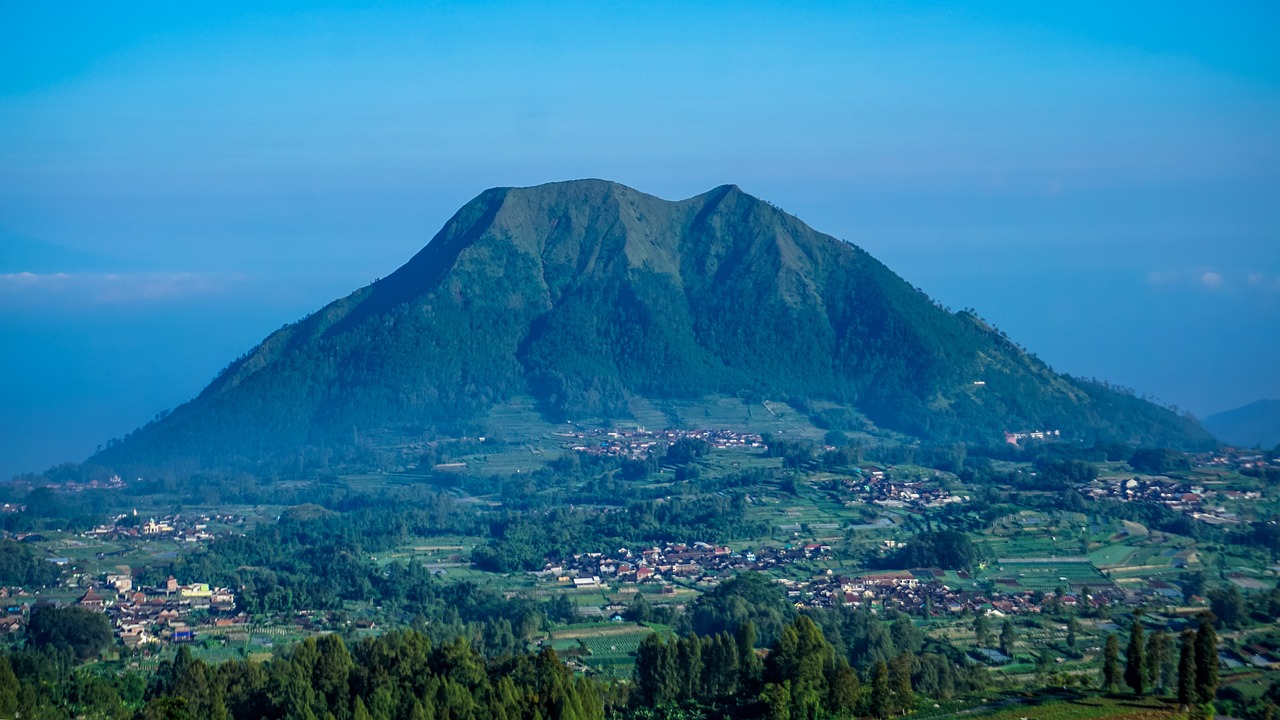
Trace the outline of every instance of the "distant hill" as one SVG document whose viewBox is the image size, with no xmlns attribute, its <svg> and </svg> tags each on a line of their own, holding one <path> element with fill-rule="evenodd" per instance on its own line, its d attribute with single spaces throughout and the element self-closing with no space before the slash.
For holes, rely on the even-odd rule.
<svg viewBox="0 0 1280 720">
<path fill-rule="evenodd" d="M 1259 446 L 1269 449 L 1280 445 L 1280 400 L 1260 400 L 1238 408 L 1210 415 L 1203 420 L 1203 425 L 1218 438 L 1228 443 L 1245 447 Z"/>
<path fill-rule="evenodd" d="M 349 444 L 383 431 L 405 433 L 435 423 L 474 417 L 514 394 L 533 394 L 547 416 L 577 420 L 626 417 L 629 396 L 690 398 L 714 394 L 837 402 L 855 407 L 880 426 L 931 440 L 1001 443 L 1004 431 L 1059 429 L 1065 438 L 1186 447 L 1214 442 L 1195 421 L 1112 389 L 1059 375 L 970 312 L 948 312 L 858 247 L 815 231 L 796 218 L 730 184 L 685 200 L 669 202 L 605 180 L 584 180 L 531 187 L 489 189 L 460 209 L 422 250 L 394 273 L 281 329 L 229 366 L 198 397 L 92 458 L 104 464 L 179 462 L 185 467 L 244 462 Z"/>
</svg>

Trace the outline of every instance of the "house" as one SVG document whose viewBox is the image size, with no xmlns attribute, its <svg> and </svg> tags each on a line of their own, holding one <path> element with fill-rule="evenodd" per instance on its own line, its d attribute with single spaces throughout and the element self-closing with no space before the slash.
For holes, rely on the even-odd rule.
<svg viewBox="0 0 1280 720">
<path fill-rule="evenodd" d="M 102 597 L 97 594 L 91 587 L 84 594 L 76 603 L 81 607 L 93 610 L 99 610 L 103 609 L 105 603 Z"/>
</svg>

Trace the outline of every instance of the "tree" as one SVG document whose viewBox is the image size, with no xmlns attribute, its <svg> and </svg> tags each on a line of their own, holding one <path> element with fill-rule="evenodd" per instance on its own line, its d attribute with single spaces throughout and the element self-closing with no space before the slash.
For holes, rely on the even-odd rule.
<svg viewBox="0 0 1280 720">
<path fill-rule="evenodd" d="M 1176 690 L 1178 679 L 1178 669 L 1180 658 L 1177 638 L 1171 633 L 1166 631 L 1161 634 L 1163 638 L 1163 656 L 1160 671 L 1161 678 L 1158 684 L 1164 693 L 1172 689 Z"/>
<path fill-rule="evenodd" d="M 735 632 L 743 623 L 753 622 L 759 641 L 764 645 L 770 645 L 776 640 L 782 629 L 795 614 L 794 608 L 788 601 L 780 586 L 763 573 L 745 572 L 717 586 L 697 599 L 686 616 L 688 625 L 683 629 L 703 635 L 713 635 L 721 631 Z"/>
<path fill-rule="evenodd" d="M 1000 651 L 1011 658 L 1014 658 L 1014 647 L 1015 635 L 1012 624 L 1008 619 L 1005 619 L 1002 624 L 1000 635 Z"/>
<path fill-rule="evenodd" d="M 1195 635 L 1195 683 L 1196 695 L 1200 703 L 1211 703 L 1215 699 L 1219 682 L 1217 643 L 1216 633 L 1213 628 L 1213 615 L 1203 612 L 1200 616 L 1200 623 Z"/>
<path fill-rule="evenodd" d="M 703 672 L 702 643 L 696 634 L 691 636 L 680 638 L 676 645 L 676 663 L 678 675 L 680 682 L 680 696 L 684 698 L 693 698 L 701 696 L 702 692 L 701 680 Z"/>
<path fill-rule="evenodd" d="M 77 607 L 46 607 L 37 607 L 32 613 L 27 628 L 27 640 L 34 648 L 47 647 L 64 648 L 72 652 L 78 660 L 83 661 L 95 657 L 111 643 L 113 637 L 110 622 L 104 614 Z"/>
<path fill-rule="evenodd" d="M 1147 673 L 1145 632 L 1141 620 L 1142 610 L 1134 610 L 1130 633 L 1129 642 L 1126 652 L 1126 665 L 1124 673 L 1125 681 L 1133 691 L 1135 695 L 1144 695 L 1146 688 Z"/>
<path fill-rule="evenodd" d="M 791 624 L 784 628 L 778 640 L 773 644 L 766 666 L 766 678 L 768 682 L 781 685 L 785 683 L 789 691 L 792 717 L 809 718 L 818 713 L 828 693 L 826 670 L 835 663 L 833 648 L 825 639 L 821 631 L 811 618 L 802 615 Z"/>
<path fill-rule="evenodd" d="M 976 613 L 973 625 L 976 643 L 981 646 L 986 646 L 990 644 L 990 632 L 989 623 L 984 612 L 980 610 Z"/>
<path fill-rule="evenodd" d="M 637 622 L 646 622 L 650 620 L 652 613 L 652 605 L 644 593 L 637 591 L 624 612 L 624 618 L 630 621 Z"/>
<path fill-rule="evenodd" d="M 735 640 L 727 633 L 720 633 L 715 637 L 708 655 L 704 671 L 708 673 L 709 679 L 707 683 L 708 693 L 714 697 L 731 696 L 738 692 L 741 674 L 740 669 L 740 659 Z"/>
<path fill-rule="evenodd" d="M 1179 705 L 1185 709 L 1198 702 L 1196 683 L 1197 674 L 1195 641 L 1197 636 L 1194 631 L 1187 629 L 1182 632 L 1180 638 L 1180 648 L 1178 669 L 1177 694 Z"/>
<path fill-rule="evenodd" d="M 889 665 L 890 681 L 894 711 L 905 714 L 915 709 L 915 698 L 911 682 L 912 666 L 912 656 L 906 653 L 900 653 Z"/>
<path fill-rule="evenodd" d="M 659 633 L 651 633 L 645 637 L 638 648 L 636 662 L 634 671 L 638 693 L 645 703 L 651 706 L 664 705 L 677 699 L 682 685 L 677 666 L 676 640 L 668 644 Z"/>
<path fill-rule="evenodd" d="M 1102 686 L 1108 692 L 1114 692 L 1121 680 L 1121 673 L 1119 665 L 1119 654 L 1118 641 L 1114 634 L 1108 634 L 1104 649 L 1104 657 L 1102 673 Z"/>
<path fill-rule="evenodd" d="M 1178 451 L 1167 448 L 1143 448 L 1134 452 L 1129 459 L 1129 463 L 1134 470 L 1151 474 L 1159 474 L 1173 471 L 1186 470 L 1190 469 L 1190 461 L 1187 455 Z"/>
<path fill-rule="evenodd" d="M 739 657 L 739 669 L 742 675 L 741 682 L 746 685 L 758 682 L 763 670 L 763 665 L 755 650 L 755 643 L 757 639 L 755 624 L 749 620 L 738 626 L 735 635 L 735 640 Z"/>
<path fill-rule="evenodd" d="M 1145 655 L 1145 662 L 1144 671 L 1147 687 L 1154 692 L 1158 692 L 1164 688 L 1164 674 L 1163 670 L 1166 664 L 1169 650 L 1167 645 L 1168 637 L 1167 633 L 1157 632 L 1148 636 Z"/>
<path fill-rule="evenodd" d="M 56 584 L 62 575 L 62 568 L 33 553 L 30 547 L 12 540 L 0 540 L 0 584 L 24 586 L 29 589 L 48 586 Z"/>
<path fill-rule="evenodd" d="M 1239 627 L 1247 618 L 1248 610 L 1244 599 L 1239 589 L 1233 585 L 1226 589 L 1216 589 L 1209 592 L 1208 597 L 1211 611 L 1225 627 Z"/>
<path fill-rule="evenodd" d="M 1036 656 L 1036 664 L 1035 671 L 1040 676 L 1043 683 L 1043 677 L 1049 673 L 1053 665 L 1053 655 L 1047 646 L 1041 650 Z"/>
<path fill-rule="evenodd" d="M 978 552 L 968 535 L 962 532 L 951 530 L 921 532 L 908 541 L 899 551 L 893 561 L 897 567 L 936 567 L 955 570 L 969 570 L 979 561 Z"/>
<path fill-rule="evenodd" d="M 21 689 L 19 682 L 14 673 L 7 657 L 0 655 L 0 716 L 7 717 L 13 717 L 18 708 L 19 696 Z"/>
<path fill-rule="evenodd" d="M 1077 645 L 1077 638 L 1080 626 L 1078 620 L 1074 615 L 1068 619 L 1066 642 L 1067 646 L 1074 649 Z"/>
<path fill-rule="evenodd" d="M 846 663 L 843 659 L 839 659 L 832 667 L 830 677 L 828 681 L 828 693 L 827 706 L 829 710 L 837 715 L 846 714 L 852 715 L 861 697 L 861 690 L 859 678 L 855 670 Z"/>
<path fill-rule="evenodd" d="M 791 697 L 789 684 L 783 684 L 767 683 L 764 689 L 761 698 L 766 707 L 765 720 L 791 720 Z"/>
<path fill-rule="evenodd" d="M 882 719 L 890 716 L 893 710 L 892 703 L 892 693 L 887 663 L 878 660 L 872 674 L 872 684 L 870 698 L 870 713 L 873 717 Z"/>
<path fill-rule="evenodd" d="M 566 593 L 559 593 L 552 596 L 548 604 L 546 612 L 547 618 L 553 622 L 568 623 L 574 622 L 577 618 L 577 609 Z M 647 620 L 647 617 L 640 620 L 640 621 Z"/>
</svg>

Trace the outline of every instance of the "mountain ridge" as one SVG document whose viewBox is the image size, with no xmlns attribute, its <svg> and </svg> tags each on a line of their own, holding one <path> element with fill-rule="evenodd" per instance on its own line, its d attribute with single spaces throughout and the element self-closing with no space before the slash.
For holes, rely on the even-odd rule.
<svg viewBox="0 0 1280 720">
<path fill-rule="evenodd" d="M 1205 428 L 1223 441 L 1246 447 L 1260 446 L 1264 448 L 1272 448 L 1280 445 L 1280 399 L 1263 399 L 1235 408 L 1210 415 L 1204 418 L 1202 422 Z"/>
<path fill-rule="evenodd" d="M 419 252 L 391 274 L 277 331 L 217 376 L 195 399 L 93 458 L 115 464 L 164 456 L 253 463 L 282 449 L 326 445 L 356 431 L 471 417 L 515 394 L 532 393 L 552 417 L 625 418 L 627 396 L 681 397 L 742 393 L 828 400 L 855 406 L 882 426 L 933 440 L 991 441 L 1005 430 L 1062 426 L 1071 438 L 1186 445 L 1211 442 L 1199 425 L 1166 410 L 1057 374 L 971 313 L 947 311 L 860 248 L 814 230 L 798 219 L 730 184 L 683 200 L 667 201 L 609 181 L 591 179 L 484 191 L 457 211 Z M 207 449 L 209 432 L 223 449 Z"/>
</svg>

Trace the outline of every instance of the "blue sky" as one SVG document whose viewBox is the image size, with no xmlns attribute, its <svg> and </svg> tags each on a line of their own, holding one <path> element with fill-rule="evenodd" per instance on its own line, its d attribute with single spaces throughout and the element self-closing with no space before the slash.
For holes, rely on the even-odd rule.
<svg viewBox="0 0 1280 720">
<path fill-rule="evenodd" d="M 1280 392 L 1280 52 L 1280 12 L 1275 3 L 1073 3 L 1054 10 L 1035 3 L 560 3 L 442 3 L 148 5 L 0 6 L 0 398 L 0 476 L 76 458 L 197 393 L 216 371 L 278 326 L 399 266 L 459 207 L 485 187 L 603 176 L 672 199 L 731 182 L 792 212 L 819 229 L 863 246 L 911 282 L 954 308 L 973 307 L 1061 371 L 1105 378 L 1204 415 Z"/>
</svg>

